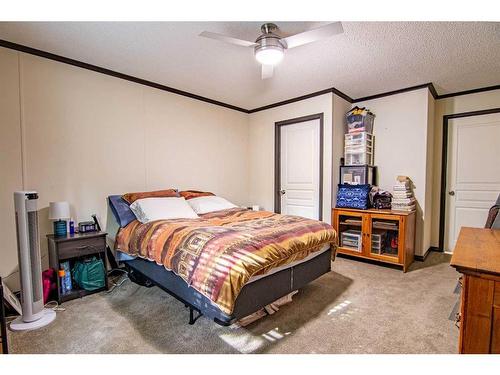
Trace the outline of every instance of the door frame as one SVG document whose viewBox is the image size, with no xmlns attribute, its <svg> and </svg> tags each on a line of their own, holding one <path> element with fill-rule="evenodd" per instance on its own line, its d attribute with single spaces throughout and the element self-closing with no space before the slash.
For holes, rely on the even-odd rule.
<svg viewBox="0 0 500 375">
<path fill-rule="evenodd" d="M 274 212 L 281 213 L 281 197 L 280 193 L 281 181 L 281 128 L 284 126 L 315 120 L 319 120 L 320 124 L 319 143 L 320 144 L 319 151 L 319 220 L 323 220 L 323 208 L 322 210 L 323 202 L 323 150 L 324 146 L 323 144 L 324 112 L 315 114 L 304 116 L 286 120 L 275 122 L 275 150 L 274 154 L 275 162 L 274 175 L 275 173 L 274 190 L 275 197 L 274 202 Z"/>
<path fill-rule="evenodd" d="M 477 116 L 500 113 L 500 108 L 493 108 L 491 109 L 474 111 L 445 115 L 443 117 L 442 142 L 441 165 L 441 177 L 440 200 L 439 232 L 439 239 L 438 250 L 444 253 L 444 242 L 446 211 L 446 196 L 448 172 L 447 168 L 448 156 L 448 142 L 449 120 L 459 118 Z"/>
</svg>

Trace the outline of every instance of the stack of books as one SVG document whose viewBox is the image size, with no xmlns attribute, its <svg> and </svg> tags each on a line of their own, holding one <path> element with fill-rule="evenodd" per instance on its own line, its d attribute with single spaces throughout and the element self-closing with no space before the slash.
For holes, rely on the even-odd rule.
<svg viewBox="0 0 500 375">
<path fill-rule="evenodd" d="M 416 210 L 416 201 L 413 194 L 411 183 L 410 179 L 406 176 L 398 176 L 394 185 L 393 188 L 391 207 L 392 210 L 405 211 L 410 212 Z"/>
</svg>

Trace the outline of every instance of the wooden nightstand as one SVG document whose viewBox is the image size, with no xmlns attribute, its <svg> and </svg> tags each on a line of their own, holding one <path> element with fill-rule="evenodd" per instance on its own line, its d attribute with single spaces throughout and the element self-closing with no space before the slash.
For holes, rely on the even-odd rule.
<svg viewBox="0 0 500 375">
<path fill-rule="evenodd" d="M 95 256 L 102 259 L 106 271 L 107 269 L 106 244 L 106 237 L 107 233 L 103 232 L 91 232 L 80 234 L 68 235 L 64 237 L 57 237 L 53 235 L 47 235 L 48 240 L 49 258 L 50 267 L 57 271 L 61 268 L 60 263 L 69 260 L 71 269 L 74 265 L 74 262 L 83 257 L 90 256 Z M 63 295 L 60 292 L 60 281 L 58 276 L 57 281 L 57 300 L 60 303 L 104 290 L 108 290 L 108 282 L 107 273 L 105 273 L 105 287 L 92 291 L 88 291 L 77 287 L 73 280 L 73 289 L 70 293 Z"/>
</svg>

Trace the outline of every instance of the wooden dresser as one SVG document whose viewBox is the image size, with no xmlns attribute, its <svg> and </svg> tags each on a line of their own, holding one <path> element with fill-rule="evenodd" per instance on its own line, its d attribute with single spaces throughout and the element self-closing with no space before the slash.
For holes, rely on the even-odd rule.
<svg viewBox="0 0 500 375">
<path fill-rule="evenodd" d="M 459 320 L 460 324 L 459 353 L 481 354 L 488 353 L 500 354 L 500 230 L 483 229 L 462 227 L 451 260 L 451 266 L 457 269 L 457 271 L 463 274 L 462 281 L 461 307 Z"/>
<path fill-rule="evenodd" d="M 361 210 L 353 209 L 334 208 L 332 212 L 332 223 L 339 236 L 339 246 L 337 252 L 341 254 L 400 266 L 405 273 L 414 259 L 415 227 L 415 212 L 408 212 L 374 209 Z"/>
</svg>

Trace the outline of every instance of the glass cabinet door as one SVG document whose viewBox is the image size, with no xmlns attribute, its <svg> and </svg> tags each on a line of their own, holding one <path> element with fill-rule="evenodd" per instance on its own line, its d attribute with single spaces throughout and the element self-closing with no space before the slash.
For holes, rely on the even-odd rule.
<svg viewBox="0 0 500 375">
<path fill-rule="evenodd" d="M 370 217 L 370 221 L 369 225 L 370 229 L 370 256 L 376 258 L 397 262 L 399 261 L 400 251 L 400 240 L 399 236 L 401 223 L 399 218 L 387 215 L 382 215 L 372 214 Z"/>
<path fill-rule="evenodd" d="M 353 212 L 353 213 L 343 212 L 338 214 L 337 218 L 338 222 L 338 226 L 339 246 L 344 250 L 357 253 L 363 253 L 364 248 L 363 243 L 363 230 L 364 226 L 363 217 L 361 214 Z"/>
</svg>

